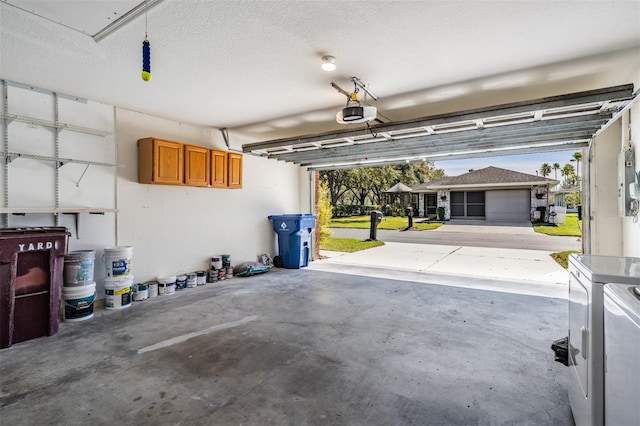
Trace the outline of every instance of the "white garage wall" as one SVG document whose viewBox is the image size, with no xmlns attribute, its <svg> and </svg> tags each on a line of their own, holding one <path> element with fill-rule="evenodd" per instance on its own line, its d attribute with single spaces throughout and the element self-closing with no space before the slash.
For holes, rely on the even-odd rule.
<svg viewBox="0 0 640 426">
<path fill-rule="evenodd" d="M 117 244 L 134 246 L 133 271 L 136 282 L 145 281 L 161 275 L 207 269 L 212 255 L 230 254 L 233 263 L 245 260 L 256 260 L 258 253 L 275 254 L 275 234 L 267 217 L 272 214 L 309 213 L 309 191 L 308 174 L 297 166 L 247 155 L 243 159 L 243 188 L 237 190 L 142 184 L 137 183 L 137 139 L 151 136 L 218 149 L 226 149 L 223 138 L 217 129 L 201 128 L 118 108 L 116 112 L 116 129 L 118 144 L 118 161 L 126 167 L 120 170 L 117 183 L 117 199 L 119 212 L 117 218 Z M 231 146 L 237 150 L 244 141 L 231 134 Z"/>
</svg>

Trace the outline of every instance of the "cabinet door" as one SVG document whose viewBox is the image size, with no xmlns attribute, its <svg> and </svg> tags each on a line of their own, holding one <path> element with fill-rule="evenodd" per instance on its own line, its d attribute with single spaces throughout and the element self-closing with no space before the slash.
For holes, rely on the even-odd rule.
<svg viewBox="0 0 640 426">
<path fill-rule="evenodd" d="M 153 179 L 154 183 L 181 185 L 183 184 L 184 168 L 183 146 L 181 143 L 156 139 L 154 139 L 154 160 Z"/>
<path fill-rule="evenodd" d="M 230 152 L 228 154 L 228 187 L 237 189 L 242 187 L 242 154 Z"/>
<path fill-rule="evenodd" d="M 203 186 L 205 187 L 209 185 L 210 163 L 209 149 L 203 147 L 190 145 L 184 145 L 185 165 L 185 179 L 184 184 L 192 186 Z"/>
<path fill-rule="evenodd" d="M 181 143 L 151 138 L 146 138 L 138 140 L 138 183 L 153 184 L 183 185 L 184 164 L 183 155 L 183 146 Z"/>
<path fill-rule="evenodd" d="M 215 150 L 211 150 L 211 187 L 226 188 L 227 186 L 227 152 L 223 151 Z"/>
</svg>

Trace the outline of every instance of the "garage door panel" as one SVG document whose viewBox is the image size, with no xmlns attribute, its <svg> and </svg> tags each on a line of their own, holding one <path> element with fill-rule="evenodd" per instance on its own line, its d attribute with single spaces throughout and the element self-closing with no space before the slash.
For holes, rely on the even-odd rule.
<svg viewBox="0 0 640 426">
<path fill-rule="evenodd" d="M 526 221 L 530 220 L 530 212 L 531 208 L 530 193 L 530 189 L 514 189 L 512 190 L 504 190 L 486 191 L 486 201 L 485 212 L 487 220 L 502 221 Z"/>
</svg>

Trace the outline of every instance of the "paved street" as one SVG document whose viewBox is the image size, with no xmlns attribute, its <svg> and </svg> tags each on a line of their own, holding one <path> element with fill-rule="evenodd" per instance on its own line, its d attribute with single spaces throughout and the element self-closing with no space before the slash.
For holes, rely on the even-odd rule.
<svg viewBox="0 0 640 426">
<path fill-rule="evenodd" d="M 387 242 L 478 247 L 552 251 L 582 250 L 582 240 L 578 237 L 552 236 L 536 233 L 530 223 L 509 223 L 477 221 L 451 221 L 446 223 L 437 230 L 421 231 L 410 231 L 378 230 L 376 239 Z M 368 239 L 370 233 L 369 229 L 356 229 L 332 228 L 333 237 L 343 238 Z"/>
</svg>

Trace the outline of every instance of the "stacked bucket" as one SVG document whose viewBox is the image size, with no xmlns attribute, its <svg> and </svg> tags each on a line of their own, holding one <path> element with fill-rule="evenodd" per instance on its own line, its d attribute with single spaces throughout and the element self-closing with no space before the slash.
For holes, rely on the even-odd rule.
<svg viewBox="0 0 640 426">
<path fill-rule="evenodd" d="M 81 251 L 73 251 L 64 256 L 64 262 L 62 296 L 64 303 L 64 317 L 66 321 L 82 321 L 93 317 L 93 311 L 95 296 L 96 285 L 94 279 L 94 273 L 95 251 L 91 250 L 83 250 Z"/>
<path fill-rule="evenodd" d="M 106 297 L 105 306 L 108 309 L 121 309 L 131 306 L 133 278 L 131 266 L 132 266 L 133 247 L 129 246 L 119 246 L 121 247 L 104 248 L 104 260 L 106 269 L 105 288 Z"/>
</svg>

